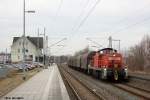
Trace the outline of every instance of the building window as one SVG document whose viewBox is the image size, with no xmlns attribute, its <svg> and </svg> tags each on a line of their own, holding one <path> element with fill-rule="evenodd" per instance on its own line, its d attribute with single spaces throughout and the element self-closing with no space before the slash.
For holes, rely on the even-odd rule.
<svg viewBox="0 0 150 100">
<path fill-rule="evenodd" d="M 20 49 L 18 49 L 18 53 L 20 53 Z"/>
<path fill-rule="evenodd" d="M 28 48 L 27 50 L 26 48 L 26 52 L 29 52 Z"/>
<path fill-rule="evenodd" d="M 33 55 L 29 55 L 30 58 L 33 58 Z"/>
<path fill-rule="evenodd" d="M 25 52 L 29 52 L 29 50 L 27 49 L 25 49 Z M 22 52 L 24 52 L 24 49 L 22 49 Z"/>
</svg>

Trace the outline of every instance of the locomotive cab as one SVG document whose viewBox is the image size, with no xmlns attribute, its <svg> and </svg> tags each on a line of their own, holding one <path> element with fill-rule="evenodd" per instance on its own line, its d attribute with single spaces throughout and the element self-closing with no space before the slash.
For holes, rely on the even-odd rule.
<svg viewBox="0 0 150 100">
<path fill-rule="evenodd" d="M 121 54 L 117 52 L 118 51 L 112 48 L 105 48 L 103 49 L 102 49 L 99 51 L 97 53 L 94 58 L 95 58 L 95 65 L 101 69 L 101 75 L 103 76 L 100 76 L 104 79 L 110 78 L 116 80 L 122 79 L 126 79 L 128 74 L 127 73 L 127 69 L 124 65 L 123 63 L 122 56 Z"/>
</svg>

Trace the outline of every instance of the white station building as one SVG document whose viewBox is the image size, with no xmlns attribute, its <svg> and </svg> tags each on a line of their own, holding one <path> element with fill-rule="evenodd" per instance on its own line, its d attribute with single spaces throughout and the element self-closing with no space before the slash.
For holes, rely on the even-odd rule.
<svg viewBox="0 0 150 100">
<path fill-rule="evenodd" d="M 43 44 L 43 37 L 31 37 L 27 36 L 25 39 L 25 60 L 28 61 L 37 61 L 37 58 L 41 56 L 42 56 Z M 21 62 L 23 59 L 23 38 L 21 37 L 14 37 L 13 39 L 13 43 L 11 47 L 11 59 L 12 63 L 14 63 Z"/>
</svg>

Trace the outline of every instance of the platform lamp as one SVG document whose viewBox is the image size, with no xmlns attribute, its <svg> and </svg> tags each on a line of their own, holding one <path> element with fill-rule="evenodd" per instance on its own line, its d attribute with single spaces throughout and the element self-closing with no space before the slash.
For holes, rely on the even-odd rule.
<svg viewBox="0 0 150 100">
<path fill-rule="evenodd" d="M 23 80 L 26 80 L 26 70 L 25 66 L 26 68 L 25 63 L 25 51 L 26 53 L 25 46 L 25 41 L 26 37 L 25 32 L 26 34 L 25 27 L 25 23 L 26 17 L 25 19 L 26 15 L 25 17 L 26 13 L 35 13 L 35 11 L 31 10 L 26 11 L 25 6 L 25 0 L 23 0 L 23 37 L 22 35 L 23 41 Z"/>
</svg>

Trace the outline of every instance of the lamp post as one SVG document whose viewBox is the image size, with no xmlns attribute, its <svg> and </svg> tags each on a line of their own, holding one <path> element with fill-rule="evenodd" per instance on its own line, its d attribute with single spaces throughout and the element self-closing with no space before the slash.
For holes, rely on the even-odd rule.
<svg viewBox="0 0 150 100">
<path fill-rule="evenodd" d="M 40 43 L 39 38 L 40 38 L 39 35 L 40 35 L 39 32 L 39 27 L 37 31 L 38 33 L 38 49 L 40 49 L 40 46 L 39 41 Z M 38 56 L 37 60 L 38 64 L 40 62 L 39 58 L 40 54 L 39 53 L 41 51 L 38 51 Z"/>
<path fill-rule="evenodd" d="M 26 73 L 25 68 L 26 70 L 25 65 L 25 51 L 26 53 L 25 46 L 25 38 L 26 40 L 25 35 L 26 37 L 25 32 L 26 34 L 25 27 L 25 17 L 26 13 L 34 13 L 36 12 L 32 10 L 26 11 L 25 6 L 25 0 L 23 0 L 23 37 L 22 35 L 23 43 L 23 71 L 24 75 L 23 76 L 23 80 L 27 79 L 26 78 Z"/>
<path fill-rule="evenodd" d="M 39 35 L 43 35 L 43 63 L 45 66 L 45 42 L 46 32 L 46 28 L 44 26 L 44 33 L 43 34 L 39 34 Z"/>
</svg>

